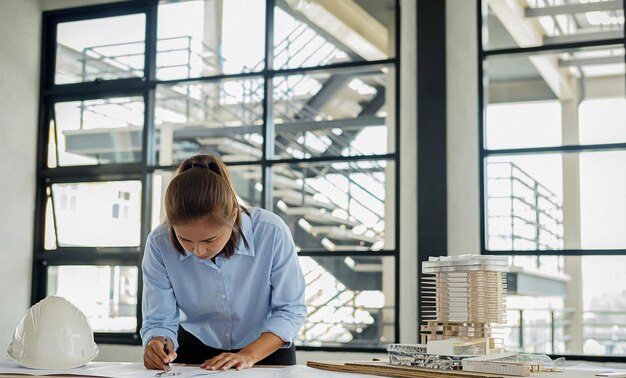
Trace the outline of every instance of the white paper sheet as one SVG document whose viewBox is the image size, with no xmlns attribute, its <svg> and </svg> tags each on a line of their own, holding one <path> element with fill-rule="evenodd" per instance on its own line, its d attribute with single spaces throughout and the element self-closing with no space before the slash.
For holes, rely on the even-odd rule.
<svg viewBox="0 0 626 378">
<path fill-rule="evenodd" d="M 622 368 L 614 368 L 606 366 L 604 363 L 600 364 L 594 364 L 586 362 L 580 362 L 567 367 L 566 370 L 570 369 L 578 371 L 585 371 L 598 373 L 603 372 L 610 372 L 621 373 L 626 374 L 626 369 Z"/>
<path fill-rule="evenodd" d="M 245 369 L 240 371 L 230 370 L 225 372 L 219 371 L 207 371 L 198 367 L 180 366 L 173 364 L 173 371 L 182 373 L 173 378 L 199 377 L 215 375 L 221 378 L 231 377 L 236 378 L 316 378 L 320 377 L 337 378 L 371 378 L 371 375 L 332 372 L 320 370 L 301 365 L 297 365 L 284 368 L 259 368 Z M 0 374 L 52 375 L 75 375 L 101 377 L 125 377 L 154 378 L 159 371 L 145 369 L 141 363 L 97 362 L 91 362 L 82 367 L 63 370 L 41 370 L 29 369 L 21 367 L 11 360 L 0 361 Z"/>
<path fill-rule="evenodd" d="M 81 367 L 72 369 L 50 370 L 28 369 L 20 366 L 13 361 L 0 361 L 0 374 L 16 374 L 39 375 L 75 375 L 114 378 L 119 377 L 153 378 L 161 371 L 155 370 L 147 370 L 142 363 L 97 362 L 91 362 Z M 173 377 L 181 378 L 196 377 L 218 374 L 220 372 L 204 370 L 198 367 L 182 366 L 177 366 L 173 364 L 174 367 L 173 371 L 180 374 Z"/>
</svg>

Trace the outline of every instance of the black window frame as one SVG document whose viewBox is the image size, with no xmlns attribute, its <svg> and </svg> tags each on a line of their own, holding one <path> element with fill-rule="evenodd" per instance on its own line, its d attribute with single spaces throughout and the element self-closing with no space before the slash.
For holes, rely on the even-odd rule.
<svg viewBox="0 0 626 378">
<path fill-rule="evenodd" d="M 487 59 L 494 56 L 511 56 L 547 52 L 578 49 L 583 48 L 621 45 L 626 49 L 626 28 L 624 29 L 622 38 L 618 38 L 562 43 L 545 44 L 538 46 L 485 49 L 483 38 L 487 23 L 486 15 L 483 13 L 487 7 L 486 0 L 477 0 L 477 24 L 478 68 L 478 138 L 479 154 L 480 228 L 480 253 L 487 255 L 527 256 L 626 256 L 626 249 L 573 249 L 521 250 L 487 250 L 486 205 L 486 195 L 487 185 L 485 172 L 488 157 L 496 156 L 519 155 L 550 153 L 568 153 L 614 151 L 626 151 L 626 143 L 584 144 L 541 147 L 497 149 L 487 149 L 484 142 L 485 138 L 485 115 L 486 95 L 484 89 L 484 66 Z M 553 358 L 564 357 L 568 359 L 607 362 L 626 362 L 626 356 L 577 355 L 571 354 L 548 354 Z M 626 0 L 623 0 L 623 9 L 626 10 Z"/>
<path fill-rule="evenodd" d="M 263 158 L 258 161 L 233 162 L 227 165 L 259 165 L 262 170 L 263 193 L 260 207 L 269 208 L 271 204 L 271 169 L 273 165 L 285 163 L 352 162 L 371 160 L 385 160 L 394 163 L 394 230 L 394 248 L 377 251 L 300 251 L 298 256 L 362 256 L 393 257 L 395 278 L 395 342 L 400 339 L 399 217 L 399 186 L 400 164 L 399 160 L 400 122 L 400 0 L 395 0 L 395 42 L 393 58 L 375 61 L 360 61 L 290 69 L 272 69 L 274 16 L 275 0 L 265 0 L 265 65 L 262 71 L 175 80 L 156 80 L 157 16 L 159 0 L 134 0 L 43 12 L 42 22 L 41 61 L 37 153 L 36 197 L 32 275 L 31 303 L 35 304 L 47 295 L 47 267 L 61 265 L 125 265 L 137 267 L 141 273 L 141 261 L 147 235 L 151 232 L 152 175 L 156 170 L 175 170 L 176 166 L 161 166 L 155 161 L 154 144 L 155 127 L 154 122 L 155 96 L 158 84 L 193 82 L 212 82 L 233 78 L 256 77 L 265 81 L 265 94 L 263 101 Z M 395 67 L 394 120 L 395 147 L 393 152 L 379 155 L 323 157 L 304 159 L 270 159 L 274 152 L 272 129 L 266 126 L 271 118 L 272 78 L 278 76 L 334 70 L 331 72 L 348 71 L 361 67 L 379 68 L 385 66 Z M 47 189 L 53 183 L 78 182 L 90 182 L 137 179 L 142 182 L 140 241 L 139 247 L 58 247 L 54 250 L 44 249 Z M 49 124 L 55 102 L 74 101 L 129 95 L 142 97 L 145 103 L 141 161 L 131 163 L 119 163 L 91 166 L 66 166 L 47 168 Z M 56 40 L 56 28 L 59 23 L 135 14 L 146 15 L 144 77 L 62 84 L 55 84 Z M 96 343 L 141 345 L 140 330 L 142 323 L 141 303 L 142 289 L 142 273 L 138 278 L 137 329 L 133 332 L 95 333 Z M 381 347 L 325 346 L 298 346 L 299 350 L 332 351 L 352 351 L 385 352 Z"/>
</svg>

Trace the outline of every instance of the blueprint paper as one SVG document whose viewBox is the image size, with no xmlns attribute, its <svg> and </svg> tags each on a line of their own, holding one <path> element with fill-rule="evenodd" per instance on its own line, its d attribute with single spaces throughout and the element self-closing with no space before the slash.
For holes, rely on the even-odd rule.
<svg viewBox="0 0 626 378">
<path fill-rule="evenodd" d="M 371 375 L 323 371 L 301 365 L 296 365 L 283 368 L 260 368 L 244 369 L 240 371 L 233 370 L 225 371 L 208 371 L 195 366 L 188 366 L 172 364 L 174 373 L 179 371 L 182 375 L 172 376 L 176 378 L 184 378 L 208 376 L 215 375 L 220 378 L 230 377 L 235 378 L 316 378 L 320 377 L 335 378 L 371 378 Z M 162 372 L 157 370 L 146 370 L 142 363 L 98 362 L 90 362 L 81 367 L 72 369 L 52 370 L 26 369 L 10 360 L 0 361 L 0 374 L 52 375 L 75 375 L 112 378 L 121 377 L 154 378 L 156 374 Z"/>
<path fill-rule="evenodd" d="M 32 369 L 25 368 L 10 360 L 0 361 L 0 374 L 15 374 L 38 375 L 75 375 L 112 378 L 119 377 L 153 378 L 162 371 L 156 370 L 149 370 L 144 367 L 142 363 L 99 362 L 90 362 L 81 367 L 70 369 L 56 369 L 52 370 Z M 174 376 L 180 378 L 195 377 L 219 374 L 219 372 L 205 370 L 198 367 L 184 366 L 177 366 L 173 364 L 174 372 L 179 372 L 183 374 Z"/>
</svg>

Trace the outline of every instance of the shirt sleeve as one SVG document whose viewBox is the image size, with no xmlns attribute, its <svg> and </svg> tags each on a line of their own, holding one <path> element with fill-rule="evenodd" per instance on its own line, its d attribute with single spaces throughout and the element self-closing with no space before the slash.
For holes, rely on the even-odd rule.
<svg viewBox="0 0 626 378">
<path fill-rule="evenodd" d="M 270 332 L 281 338 L 285 343 L 284 347 L 290 347 L 297 336 L 304 322 L 307 308 L 304 302 L 305 286 L 305 280 L 299 264 L 294 241 L 286 224 L 282 223 L 275 234 L 274 245 L 274 254 L 270 278 L 271 292 L 271 311 L 270 316 L 264 327 L 264 332 Z"/>
<path fill-rule="evenodd" d="M 178 348 L 177 334 L 179 318 L 179 311 L 174 294 L 173 289 L 163 259 L 162 252 L 159 248 L 155 239 L 159 237 L 157 233 L 153 233 L 148 238 L 142 263 L 143 279 L 142 308 L 143 323 L 140 332 L 142 343 L 144 348 L 151 339 L 157 336 L 163 336 L 168 337 L 173 341 L 175 350 Z"/>
</svg>

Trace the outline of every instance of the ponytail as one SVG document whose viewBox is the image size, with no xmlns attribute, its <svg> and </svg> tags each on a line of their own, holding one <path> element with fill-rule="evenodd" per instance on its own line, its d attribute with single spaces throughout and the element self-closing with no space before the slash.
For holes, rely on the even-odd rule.
<svg viewBox="0 0 626 378">
<path fill-rule="evenodd" d="M 228 257 L 234 255 L 238 243 L 241 237 L 247 248 L 248 244 L 241 231 L 241 213 L 250 214 L 248 210 L 239 204 L 233 184 L 225 164 L 216 157 L 211 155 L 196 155 L 182 162 L 166 191 L 165 198 L 165 207 L 167 222 L 170 227 L 170 238 L 176 250 L 182 254 L 187 254 L 179 241 L 172 225 L 185 224 L 197 221 L 204 221 L 219 225 L 229 225 L 232 229 L 231 236 L 221 253 Z M 235 218 L 233 222 L 233 214 L 235 214 Z"/>
</svg>

